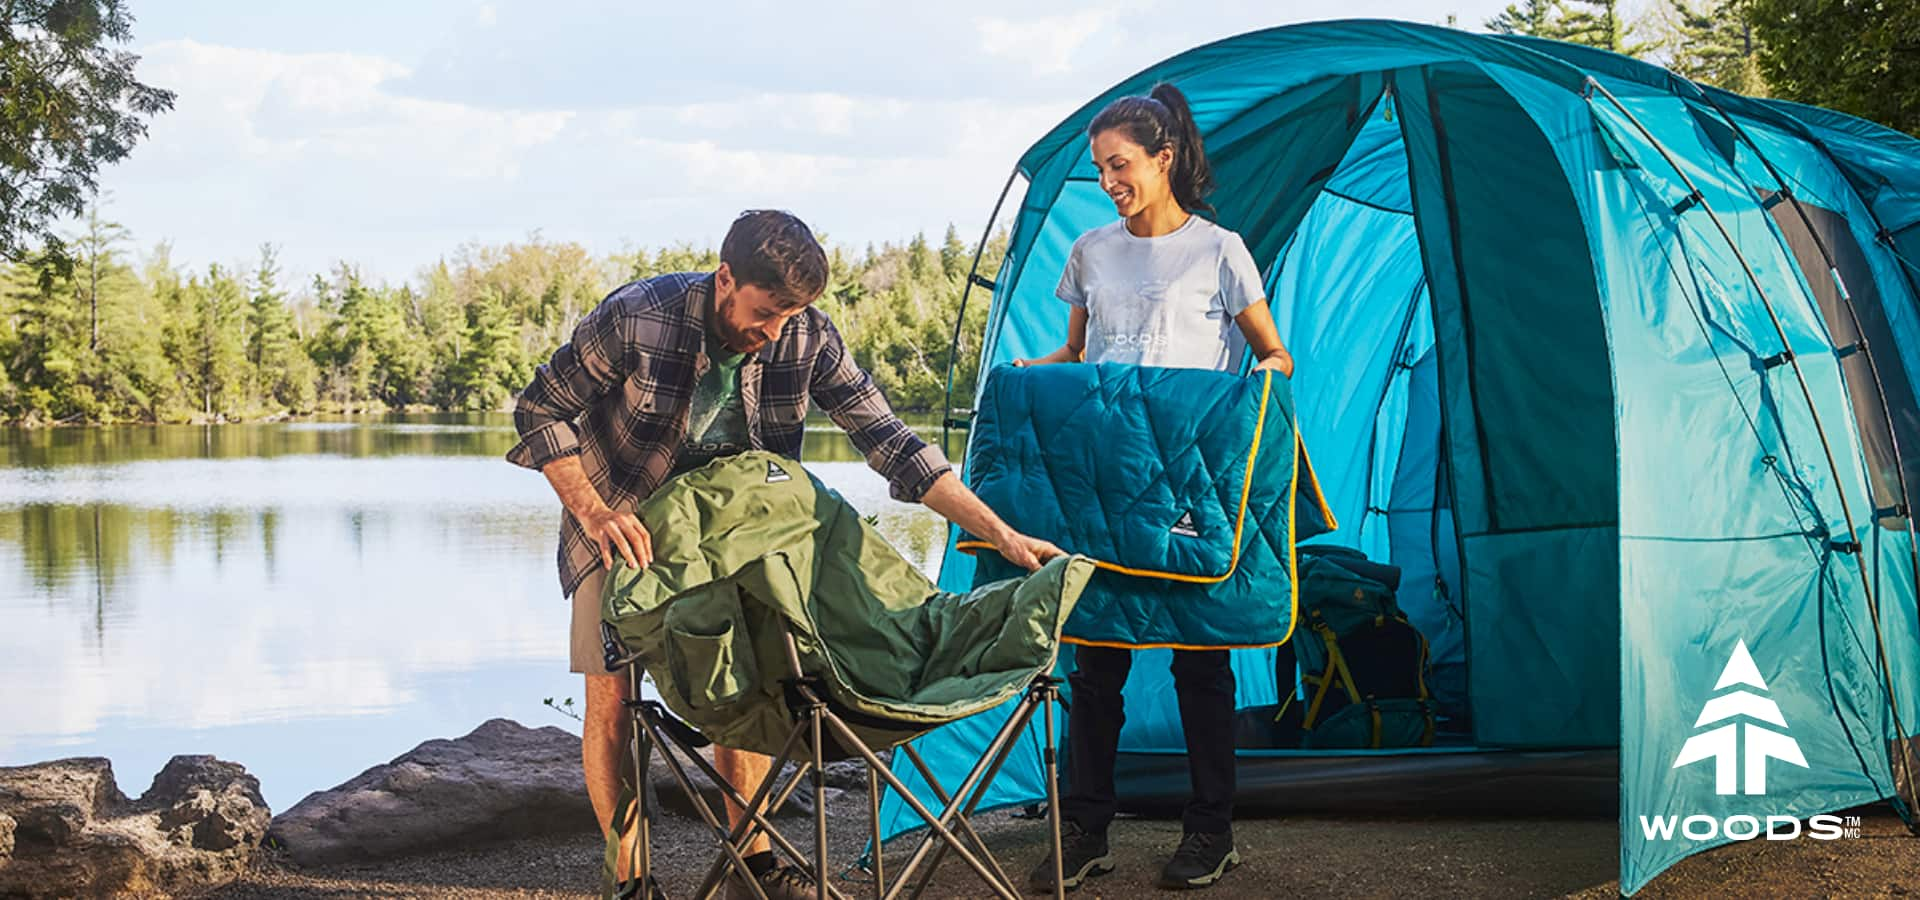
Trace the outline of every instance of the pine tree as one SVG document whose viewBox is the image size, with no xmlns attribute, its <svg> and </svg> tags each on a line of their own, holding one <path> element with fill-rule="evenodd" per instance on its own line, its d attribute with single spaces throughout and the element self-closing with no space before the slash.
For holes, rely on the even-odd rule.
<svg viewBox="0 0 1920 900">
<path fill-rule="evenodd" d="M 927 240 L 925 234 L 921 232 L 916 234 L 907 249 L 907 264 L 913 280 L 917 282 L 922 281 L 932 272 L 938 268 L 938 261 Z"/>
<path fill-rule="evenodd" d="M 247 302 L 242 287 L 232 274 L 217 264 L 209 267 L 205 281 L 190 279 L 184 288 L 185 305 L 191 312 L 191 337 L 186 343 L 186 370 L 203 415 L 210 420 L 240 413 L 245 405 L 244 391 L 247 376 L 245 331 Z"/>
<path fill-rule="evenodd" d="M 1649 43 L 1639 40 L 1635 25 L 1625 17 L 1620 0 L 1562 0 L 1565 12 L 1557 27 L 1556 39 L 1582 44 L 1634 57 L 1642 56 L 1654 47 Z"/>
<path fill-rule="evenodd" d="M 943 272 L 949 279 L 966 277 L 969 258 L 968 250 L 961 240 L 955 226 L 950 223 L 947 228 L 940 252 L 941 267 Z"/>
<path fill-rule="evenodd" d="M 86 319 L 81 307 L 74 302 L 73 266 L 71 258 L 43 252 L 10 269 L 2 301 L 16 323 L 6 364 L 15 396 L 10 400 L 11 416 L 28 420 L 59 421 L 88 418 L 95 412 L 91 390 L 82 385 L 79 377 L 86 340 Z"/>
<path fill-rule="evenodd" d="M 1488 31 L 1503 34 L 1513 34 L 1540 37 L 1557 37 L 1553 30 L 1557 20 L 1564 12 L 1559 0 L 1522 0 L 1521 3 L 1509 5 L 1505 10 L 1483 23 Z"/>
<path fill-rule="evenodd" d="M 304 411 L 313 408 L 317 370 L 299 345 L 292 314 L 286 303 L 285 295 L 278 287 L 279 268 L 277 247 L 263 243 L 248 306 L 247 352 L 253 396 L 258 400 L 283 410 Z"/>
<path fill-rule="evenodd" d="M 1754 37 L 1747 0 L 1705 0 L 1704 5 L 1696 6 L 1694 0 L 1669 0 L 1672 25 L 1675 35 L 1673 57 L 1665 63 L 1669 69 L 1688 79 L 1750 96 L 1766 96 L 1766 84 L 1760 73 L 1758 47 Z"/>
<path fill-rule="evenodd" d="M 97 199 L 87 207 L 87 231 L 76 243 L 87 278 L 84 288 L 89 309 L 90 325 L 88 346 L 90 350 L 97 349 L 99 342 L 99 300 L 101 265 L 103 261 L 109 261 L 115 247 L 127 240 L 129 233 L 120 223 L 102 221 Z"/>
<path fill-rule="evenodd" d="M 531 367 L 526 363 L 508 312 L 492 293 L 484 294 L 467 308 L 467 326 L 463 333 L 462 352 L 452 372 L 453 392 L 458 407 L 475 410 L 497 410 L 506 407 L 516 391 L 525 386 L 531 377 Z"/>
</svg>

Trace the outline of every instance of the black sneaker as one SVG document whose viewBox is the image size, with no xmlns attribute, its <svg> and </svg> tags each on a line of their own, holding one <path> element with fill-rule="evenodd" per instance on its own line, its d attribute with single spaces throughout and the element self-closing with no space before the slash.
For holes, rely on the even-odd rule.
<svg viewBox="0 0 1920 900">
<path fill-rule="evenodd" d="M 1069 891 L 1077 889 L 1086 879 L 1106 874 L 1114 869 L 1114 860 L 1109 854 L 1108 842 L 1105 834 L 1094 835 L 1084 830 L 1076 823 L 1069 819 L 1062 822 L 1061 842 L 1062 854 L 1062 887 Z M 1027 886 L 1034 892 L 1051 894 L 1054 888 L 1054 871 L 1051 850 L 1030 873 Z"/>
<path fill-rule="evenodd" d="M 819 895 L 812 877 L 800 867 L 789 865 L 776 865 L 760 875 L 756 880 L 759 887 L 769 900 L 811 900 Z M 727 895 L 730 900 L 743 900 L 756 897 L 751 889 L 735 875 L 730 877 Z"/>
<path fill-rule="evenodd" d="M 1164 889 L 1190 889 L 1210 886 L 1229 870 L 1241 863 L 1235 848 L 1232 833 L 1228 831 L 1223 833 L 1186 833 L 1170 861 L 1163 870 L 1158 885 Z"/>
</svg>

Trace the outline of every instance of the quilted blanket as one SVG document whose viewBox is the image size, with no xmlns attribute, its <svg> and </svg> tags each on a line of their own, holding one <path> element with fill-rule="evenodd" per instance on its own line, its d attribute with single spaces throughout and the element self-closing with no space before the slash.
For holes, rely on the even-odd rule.
<svg viewBox="0 0 1920 900">
<path fill-rule="evenodd" d="M 1296 542 L 1337 527 L 1314 478 L 1294 421 L 1289 381 L 1273 372 L 1242 376 L 1205 370 L 1070 364 L 1026 368 L 1000 367 L 991 372 L 980 402 L 964 474 L 970 487 L 1016 529 L 1093 559 L 1098 567 L 1065 626 L 1063 641 L 1113 647 L 1234 648 L 1275 646 L 1290 638 L 1296 606 Z M 963 533 L 958 548 L 977 554 L 976 584 L 985 584 L 1017 573 L 983 541 Z"/>
</svg>

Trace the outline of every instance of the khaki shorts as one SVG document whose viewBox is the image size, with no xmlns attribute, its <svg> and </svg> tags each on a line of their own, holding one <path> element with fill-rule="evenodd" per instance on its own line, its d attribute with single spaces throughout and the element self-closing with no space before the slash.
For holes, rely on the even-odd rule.
<svg viewBox="0 0 1920 900">
<path fill-rule="evenodd" d="M 571 598 L 571 614 L 569 671 L 577 674 L 614 675 L 606 670 L 600 633 L 602 594 L 606 575 L 605 568 L 597 568 L 585 577 Z"/>
</svg>

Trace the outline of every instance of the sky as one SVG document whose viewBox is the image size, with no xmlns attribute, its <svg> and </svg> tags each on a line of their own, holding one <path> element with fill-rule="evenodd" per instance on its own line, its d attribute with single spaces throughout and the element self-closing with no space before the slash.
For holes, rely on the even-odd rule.
<svg viewBox="0 0 1920 900">
<path fill-rule="evenodd" d="M 177 266 L 250 266 L 263 242 L 275 244 L 291 284 L 346 261 L 373 279 L 398 283 L 468 244 L 544 239 L 579 242 L 597 254 L 676 243 L 715 246 L 738 211 L 755 207 L 789 208 L 835 244 L 856 248 L 924 232 L 937 241 L 951 222 L 973 243 L 1021 151 L 1088 99 L 1140 69 L 1202 43 L 1279 24 L 1346 17 L 1393 18 L 1474 28 L 1506 4 L 1487 0 L 1111 1 L 1097 4 L 840 2 L 514 2 L 510 0 L 342 0 L 338 2 L 133 0 L 139 78 L 179 95 L 129 159 L 102 172 L 103 212 L 129 229 L 138 248 L 169 240 Z"/>
</svg>

